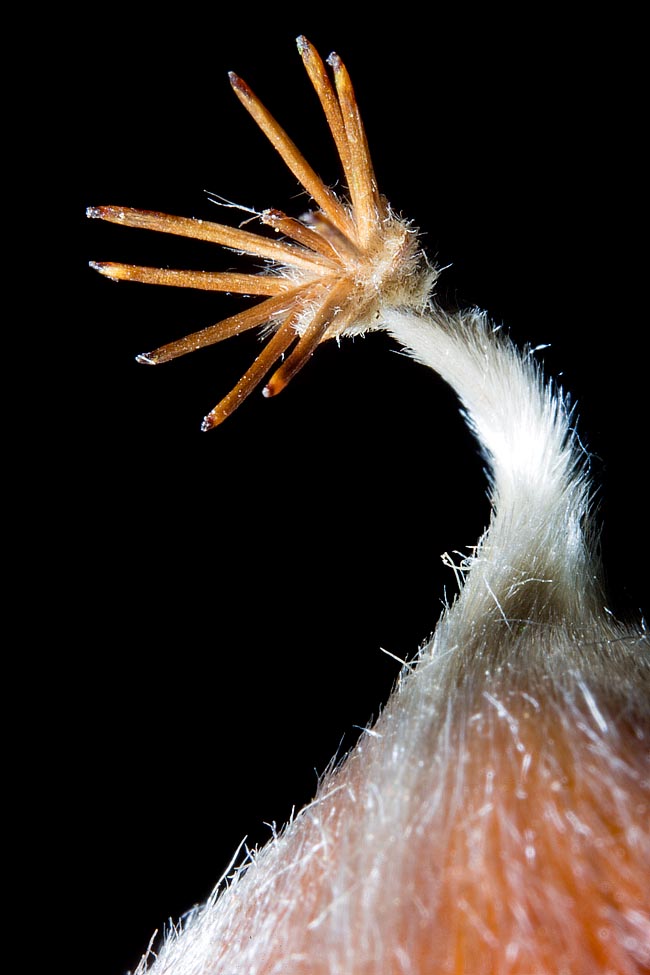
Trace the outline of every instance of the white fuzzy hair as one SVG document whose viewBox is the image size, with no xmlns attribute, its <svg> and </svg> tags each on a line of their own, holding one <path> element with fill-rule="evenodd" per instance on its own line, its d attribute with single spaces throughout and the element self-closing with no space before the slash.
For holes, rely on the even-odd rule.
<svg viewBox="0 0 650 975">
<path fill-rule="evenodd" d="M 489 466 L 493 510 L 490 525 L 472 556 L 459 569 L 465 580 L 458 598 L 444 613 L 431 640 L 405 669 L 384 711 L 341 766 L 324 776 L 315 799 L 258 853 L 250 854 L 218 885 L 210 899 L 170 932 L 161 948 L 142 959 L 136 975 L 434 975 L 461 972 L 471 975 L 635 975 L 650 967 L 648 784 L 647 764 L 649 649 L 643 630 L 619 626 L 604 609 L 584 453 L 572 429 L 572 418 L 558 390 L 545 382 L 531 352 L 522 353 L 478 311 L 449 315 L 432 306 L 424 315 L 407 309 L 382 308 L 380 325 L 420 362 L 436 370 L 455 389 Z"/>
<path fill-rule="evenodd" d="M 456 567 L 462 589 L 438 623 L 432 638 L 405 667 L 384 711 L 343 763 L 323 776 L 315 799 L 259 852 L 238 856 L 205 905 L 195 910 L 140 961 L 136 975 L 489 975 L 639 975 L 650 970 L 650 852 L 648 764 L 650 653 L 644 629 L 619 625 L 605 609 L 585 454 L 573 430 L 571 414 L 559 390 L 545 381 L 531 350 L 521 352 L 477 310 L 448 315 L 429 299 L 438 271 L 426 261 L 413 228 L 394 213 L 379 192 L 349 74 L 336 54 L 329 58 L 334 82 L 313 46 L 302 36 L 297 46 L 334 138 L 350 194 L 347 201 L 326 186 L 245 82 L 231 74 L 234 91 L 317 206 L 299 220 L 269 209 L 259 219 L 283 235 L 281 240 L 216 223 L 121 207 L 89 207 L 89 217 L 211 242 L 265 261 L 265 273 L 195 272 L 106 263 L 92 265 L 108 278 L 265 296 L 265 300 L 216 324 L 138 357 L 152 366 L 265 324 L 267 343 L 234 389 L 203 419 L 206 432 L 221 424 L 274 368 L 262 392 L 277 396 L 323 341 L 373 330 L 386 330 L 413 358 L 436 371 L 454 389 L 483 452 L 491 485 L 492 517 L 472 556 Z"/>
</svg>

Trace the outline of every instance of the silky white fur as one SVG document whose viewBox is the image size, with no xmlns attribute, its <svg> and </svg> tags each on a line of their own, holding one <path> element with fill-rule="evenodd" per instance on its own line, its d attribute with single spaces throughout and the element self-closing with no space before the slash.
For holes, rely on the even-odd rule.
<svg viewBox="0 0 650 975">
<path fill-rule="evenodd" d="M 439 373 L 455 389 L 489 466 L 493 510 L 490 526 L 463 569 L 464 585 L 425 646 L 404 670 L 387 706 L 344 763 L 324 776 L 315 799 L 260 852 L 245 854 L 206 903 L 169 934 L 161 948 L 142 959 L 136 975 L 424 975 L 458 971 L 458 944 L 467 946 L 467 975 L 555 972 L 559 975 L 633 975 L 650 967 L 650 912 L 637 876 L 650 877 L 647 777 L 649 646 L 643 629 L 620 626 L 605 612 L 589 510 L 590 489 L 584 453 L 572 429 L 572 417 L 557 389 L 545 381 L 532 353 L 520 351 L 478 311 L 449 315 L 432 305 L 426 312 L 383 306 L 379 322 L 415 359 Z M 596 948 L 591 943 L 580 897 L 593 898 Z M 549 958 L 540 920 L 552 934 L 553 958 Z M 599 955 L 599 938 L 609 954 Z"/>
</svg>

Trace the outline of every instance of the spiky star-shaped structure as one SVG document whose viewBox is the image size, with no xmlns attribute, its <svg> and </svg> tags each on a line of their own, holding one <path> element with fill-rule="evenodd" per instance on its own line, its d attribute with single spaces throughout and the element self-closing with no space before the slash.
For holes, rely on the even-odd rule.
<svg viewBox="0 0 650 975">
<path fill-rule="evenodd" d="M 114 206 L 90 207 L 86 215 L 127 226 L 159 231 L 211 242 L 267 262 L 259 274 L 158 269 L 123 264 L 91 262 L 91 266 L 111 279 L 265 296 L 265 300 L 221 322 L 137 357 L 139 362 L 156 365 L 259 326 L 266 326 L 270 336 L 255 361 L 235 386 L 204 418 L 202 429 L 207 431 L 225 420 L 282 358 L 263 390 L 265 396 L 277 395 L 304 365 L 322 341 L 383 327 L 382 307 L 424 309 L 437 273 L 426 261 L 412 226 L 394 214 L 378 190 L 366 138 L 349 74 L 337 54 L 330 55 L 334 85 L 318 52 L 304 37 L 298 37 L 298 49 L 324 111 L 340 159 L 350 199 L 345 202 L 326 186 L 284 131 L 243 80 L 232 72 L 229 79 L 238 97 L 318 207 L 295 219 L 274 208 L 259 214 L 261 222 L 284 236 L 279 240 L 213 222 Z"/>
</svg>

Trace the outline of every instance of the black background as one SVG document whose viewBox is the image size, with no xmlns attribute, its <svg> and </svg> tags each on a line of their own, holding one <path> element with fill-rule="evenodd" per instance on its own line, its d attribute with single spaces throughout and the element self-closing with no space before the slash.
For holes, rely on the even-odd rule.
<svg viewBox="0 0 650 975">
<path fill-rule="evenodd" d="M 84 220 L 85 205 L 118 204 L 236 223 L 240 215 L 207 202 L 205 189 L 254 208 L 277 207 L 298 215 L 306 206 L 295 182 L 230 90 L 227 70 L 244 76 L 330 185 L 340 176 L 332 145 L 293 41 L 302 31 L 326 54 L 333 48 L 344 58 L 355 84 L 381 189 L 395 208 L 420 226 L 427 251 L 445 270 L 438 292 L 442 304 L 485 307 L 522 344 L 551 343 L 542 360 L 577 400 L 580 432 L 591 451 L 604 524 L 603 547 L 616 611 L 635 614 L 647 598 L 642 562 L 648 525 L 645 505 L 647 317 L 635 236 L 640 218 L 641 154 L 633 23 L 573 23 L 531 10 L 524 22 L 459 7 L 425 25 L 410 7 L 372 18 L 330 8 L 297 15 L 180 8 L 165 14 L 153 6 L 84 14 L 70 58 L 62 115 L 66 164 L 74 185 L 78 280 L 73 321 L 62 342 L 70 371 L 62 385 L 61 437 L 70 456 L 72 509 L 60 527 L 72 558 L 58 625 L 67 639 L 53 676 L 67 689 L 60 721 L 71 784 L 66 849 L 77 864 L 75 910 L 90 910 L 85 948 L 94 975 L 116 975 L 135 965 L 153 930 L 206 897 L 244 834 L 253 846 L 313 795 L 318 777 L 338 748 L 343 753 L 385 700 L 400 667 L 379 649 L 410 657 L 432 629 L 453 578 L 439 554 L 474 544 L 489 517 L 481 462 L 451 393 L 436 376 L 399 355 L 382 335 L 323 347 L 281 396 L 269 402 L 254 394 L 224 426 L 202 435 L 200 420 L 234 383 L 256 354 L 257 339 L 248 335 L 153 370 L 136 364 L 133 356 L 225 317 L 247 303 L 236 297 L 108 282 L 87 268 L 88 259 L 211 269 L 232 266 L 232 259 L 209 245 Z"/>
</svg>

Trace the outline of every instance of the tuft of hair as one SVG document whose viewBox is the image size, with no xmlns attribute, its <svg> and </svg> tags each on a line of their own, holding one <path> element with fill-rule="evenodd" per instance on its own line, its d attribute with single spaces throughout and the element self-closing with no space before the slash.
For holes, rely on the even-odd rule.
<svg viewBox="0 0 650 975">
<path fill-rule="evenodd" d="M 439 270 L 429 265 L 408 222 L 396 218 L 378 190 L 354 94 L 341 59 L 331 56 L 334 86 L 315 50 L 301 37 L 298 46 L 336 142 L 351 199 L 343 202 L 319 179 L 263 105 L 237 76 L 230 76 L 235 92 L 316 203 L 317 209 L 298 220 L 269 209 L 261 218 L 290 239 L 281 241 L 212 223 L 114 207 L 91 208 L 90 217 L 206 240 L 270 261 L 262 275 L 164 270 L 112 264 L 94 266 L 113 279 L 264 295 L 264 301 L 209 328 L 142 357 L 152 365 L 259 325 L 268 329 L 268 343 L 238 385 L 203 421 L 208 430 L 225 420 L 272 368 L 265 394 L 279 393 L 324 340 L 371 330 L 385 330 L 420 363 L 436 371 L 455 391 L 487 463 L 492 505 L 490 524 L 461 571 L 463 585 L 429 640 L 405 668 L 383 712 L 342 764 L 325 774 L 314 800 L 261 850 L 238 859 L 206 903 L 169 931 L 158 951 L 148 950 L 135 975 L 607 975 L 635 975 L 650 971 L 649 641 L 643 627 L 618 624 L 606 610 L 591 504 L 587 459 L 573 430 L 573 418 L 560 391 L 545 379 L 530 350 L 521 351 L 478 310 L 448 314 L 428 298 Z"/>
<path fill-rule="evenodd" d="M 383 326 L 421 362 L 435 369 L 455 388 L 489 466 L 493 511 L 490 525 L 466 566 L 461 592 L 444 613 L 432 637 L 405 669 L 383 713 L 341 766 L 326 774 L 313 801 L 260 852 L 249 854 L 206 903 L 170 935 L 150 969 L 144 959 L 136 975 L 225 975 L 236 970 L 254 975 L 423 975 L 470 972 L 474 975 L 636 975 L 650 966 L 648 732 L 649 646 L 644 630 L 616 623 L 604 608 L 585 456 L 571 425 L 571 414 L 557 389 L 546 383 L 530 352 L 521 352 L 478 311 L 449 315 L 432 306 L 426 316 L 384 308 Z"/>
</svg>

